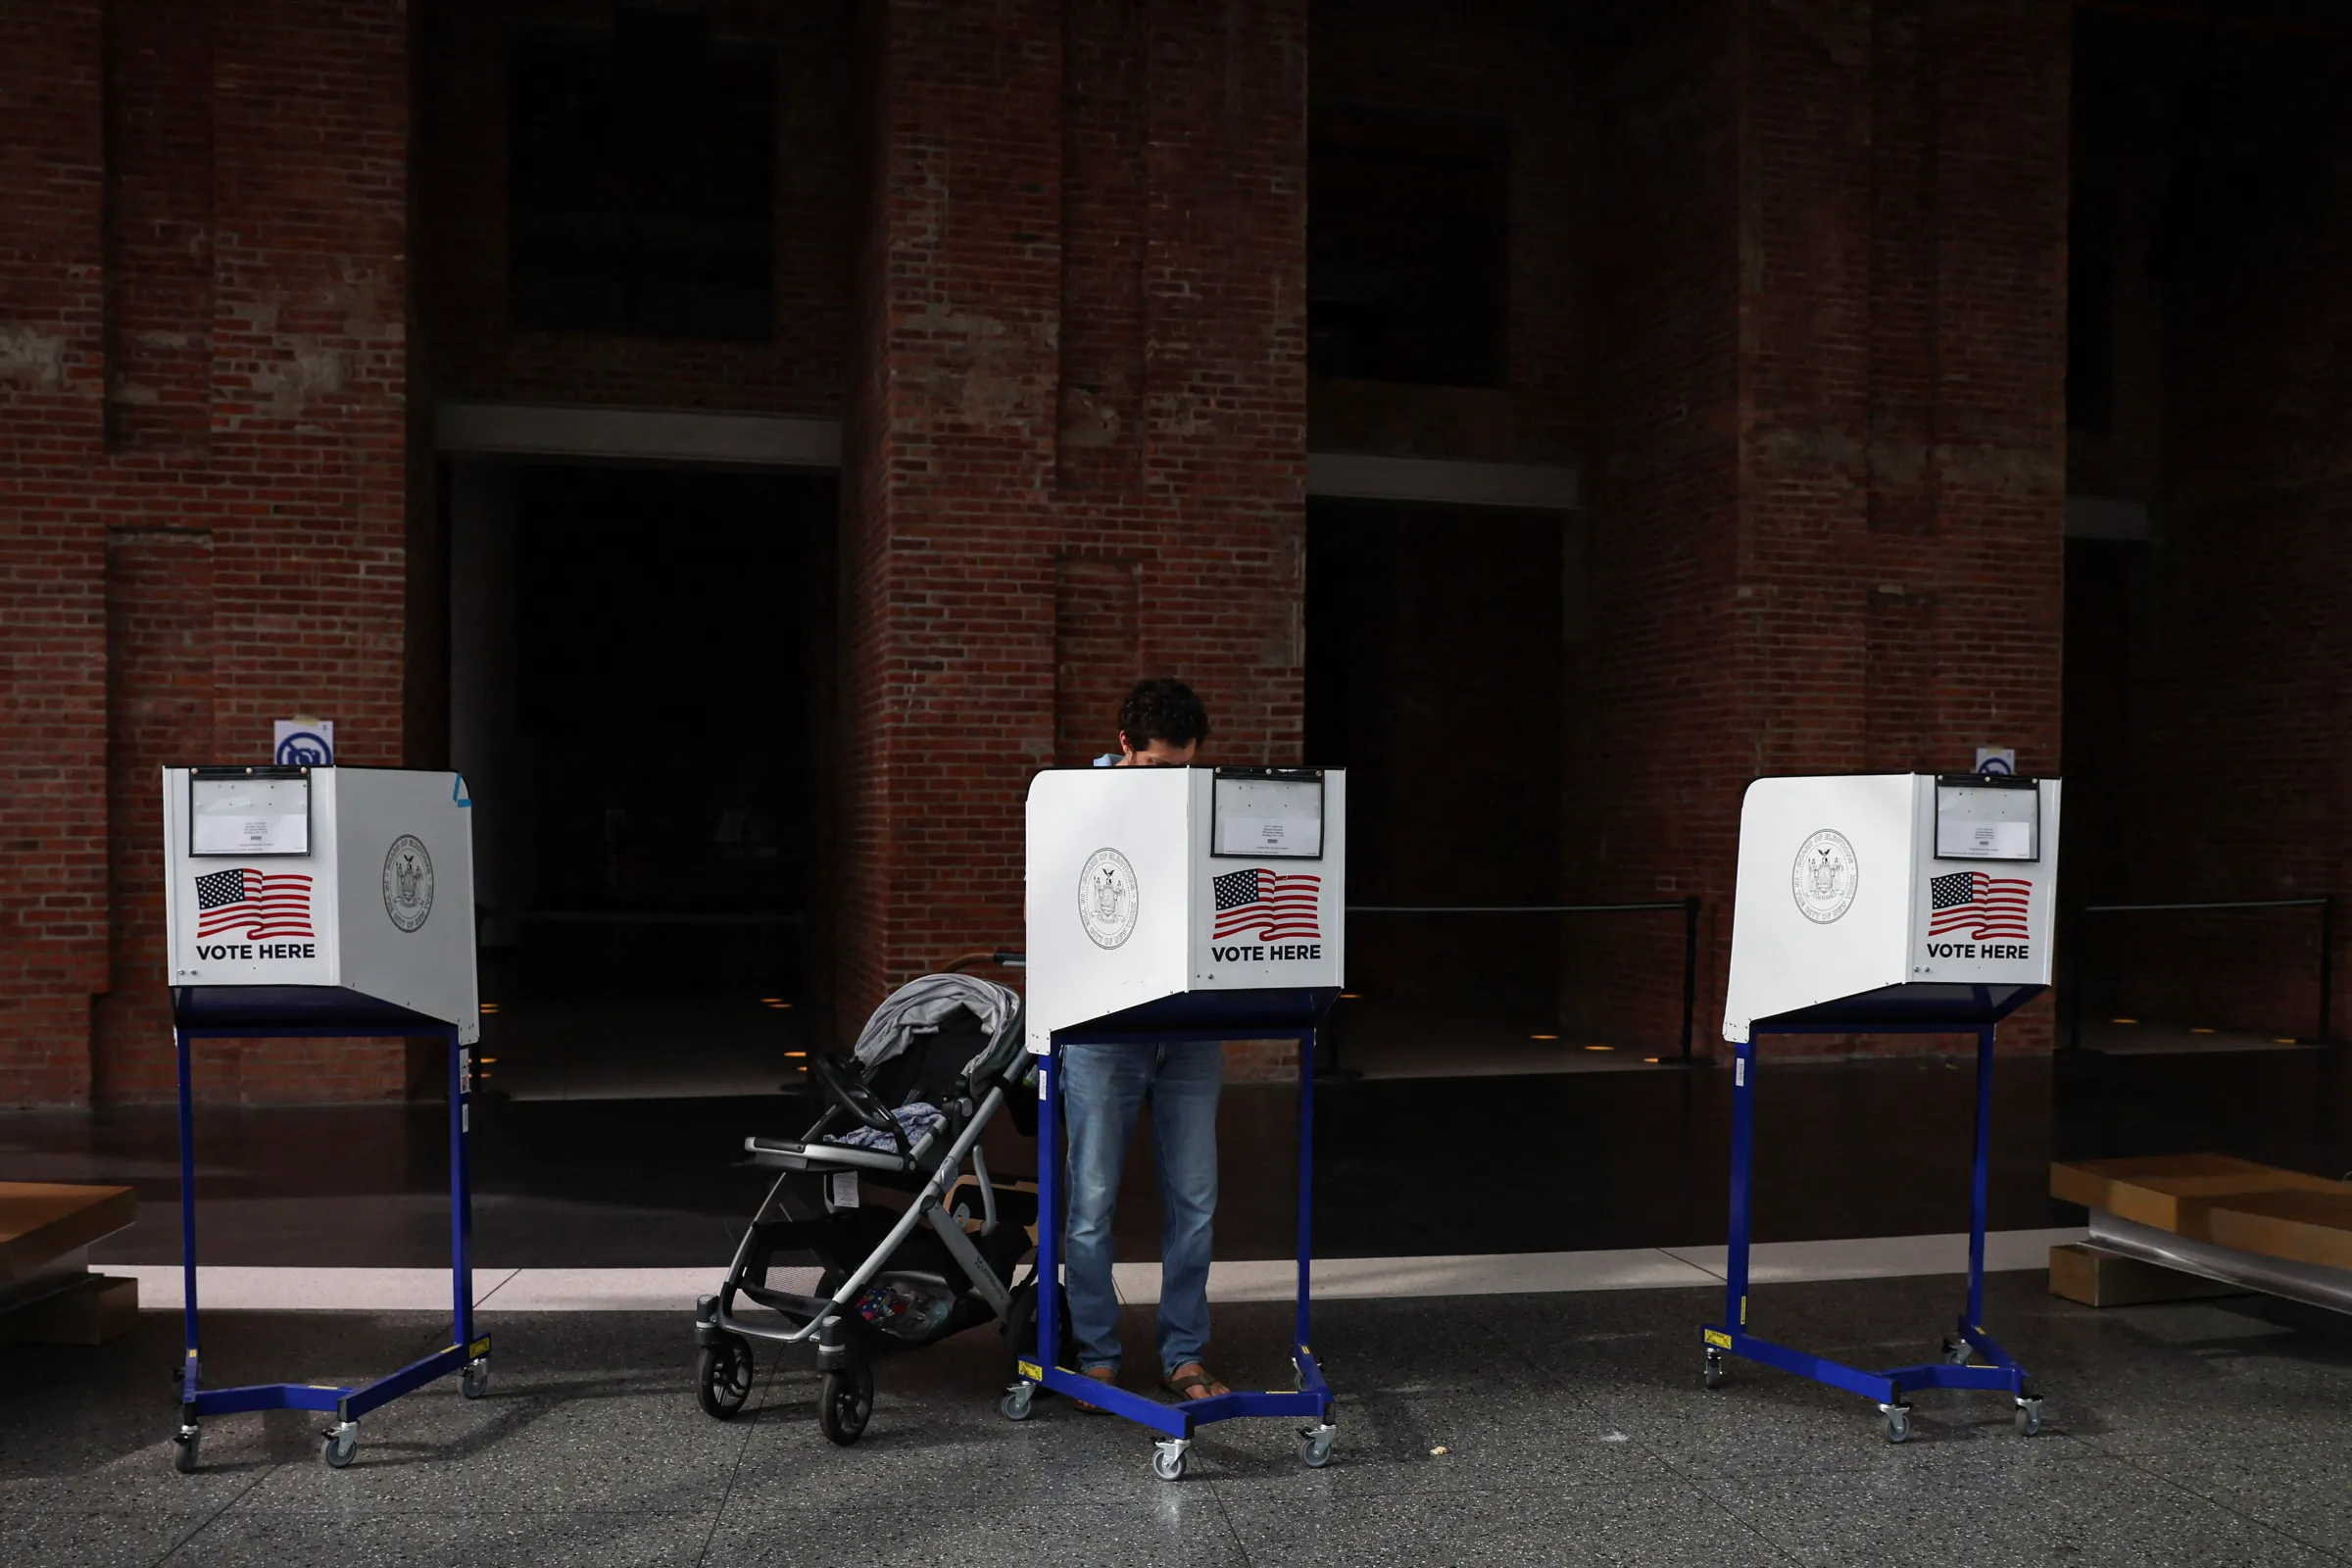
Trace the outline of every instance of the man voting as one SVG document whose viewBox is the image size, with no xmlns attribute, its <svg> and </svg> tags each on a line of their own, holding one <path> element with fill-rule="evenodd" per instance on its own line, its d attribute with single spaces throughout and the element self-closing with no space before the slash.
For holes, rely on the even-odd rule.
<svg viewBox="0 0 2352 1568">
<path fill-rule="evenodd" d="M 1201 1361 L 1209 1337 L 1206 1292 L 1217 1191 L 1216 1116 L 1222 1080 L 1223 1045 L 1216 1041 L 1168 1041 L 1147 1049 L 1076 1043 L 1065 1050 L 1062 1091 L 1069 1144 L 1065 1279 L 1081 1372 L 1102 1382 L 1115 1381 L 1122 1355 L 1116 1328 L 1119 1306 L 1112 1281 L 1112 1226 L 1128 1140 L 1142 1110 L 1149 1106 L 1163 1217 L 1158 1343 L 1166 1389 L 1189 1400 L 1229 1392 Z M 1096 766 L 1186 766 L 1210 728 L 1202 702 L 1185 683 L 1164 676 L 1137 684 L 1117 714 L 1119 750 L 1097 759 Z"/>
<path fill-rule="evenodd" d="M 1047 768 L 1031 778 L 1025 811 L 1026 1046 L 1038 1058 L 1042 1150 L 1054 1151 L 1066 1122 L 1068 1156 L 1042 1158 L 1038 1279 L 1062 1279 L 1065 1292 L 1040 1291 L 1037 1318 L 1040 1346 L 1075 1341 L 1067 1364 L 1022 1358 L 1002 1408 L 1010 1420 L 1026 1420 L 1041 1387 L 1160 1432 L 1152 1466 L 1160 1480 L 1180 1480 L 1198 1428 L 1234 1418 L 1311 1418 L 1299 1437 L 1302 1463 L 1326 1463 L 1333 1444 L 1332 1396 L 1310 1348 L 1312 1047 L 1345 969 L 1346 775 L 1335 768 L 1192 764 L 1209 723 L 1198 697 L 1176 681 L 1143 683 L 1121 708 L 1119 750 L 1090 768 Z M 1299 1049 L 1298 1273 L 1291 1346 L 1294 1391 L 1233 1391 L 1206 1368 L 1207 1284 L 1218 1181 L 1215 1136 L 1225 1041 L 1296 1042 Z M 1163 1214 L 1158 1347 L 1166 1400 L 1116 1387 L 1120 1348 L 1112 1275 L 1112 1220 L 1128 1139 L 1148 1107 Z"/>
</svg>

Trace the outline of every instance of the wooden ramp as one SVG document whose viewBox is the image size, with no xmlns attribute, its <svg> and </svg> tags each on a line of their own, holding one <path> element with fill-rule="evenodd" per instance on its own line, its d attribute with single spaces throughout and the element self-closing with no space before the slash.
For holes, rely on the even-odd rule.
<svg viewBox="0 0 2352 1568">
<path fill-rule="evenodd" d="M 2282 1264 L 2293 1277 L 2328 1289 L 2328 1271 L 2347 1271 L 2340 1290 L 2352 1298 L 2352 1184 L 2212 1153 L 2053 1163 L 2051 1195 L 2092 1210 L 2092 1240 L 2070 1249 L 2052 1249 L 2052 1290 L 2094 1306 L 2215 1294 L 2217 1288 L 2277 1290 Z M 2118 1239 L 2142 1229 L 2180 1239 L 2166 1260 L 2195 1267 L 2197 1275 L 2116 1250 Z M 2280 1292 L 2313 1299 L 2304 1290 Z"/>
<path fill-rule="evenodd" d="M 86 1254 L 92 1243 L 131 1225 L 137 1214 L 136 1193 L 130 1187 L 0 1182 L 0 1342 L 94 1345 L 127 1332 L 136 1319 L 137 1281 L 89 1274 Z"/>
</svg>

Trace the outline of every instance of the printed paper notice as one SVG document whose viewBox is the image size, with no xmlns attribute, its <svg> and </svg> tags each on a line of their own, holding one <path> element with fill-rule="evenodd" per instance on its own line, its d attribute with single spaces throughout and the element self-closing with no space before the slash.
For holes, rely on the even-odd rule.
<svg viewBox="0 0 2352 1568">
<path fill-rule="evenodd" d="M 2037 859 L 2038 792 L 2034 788 L 1939 783 L 1936 791 L 1936 857 L 1950 859 L 1993 859 L 2027 861 Z"/>
<path fill-rule="evenodd" d="M 1320 778 L 1238 777 L 1219 775 L 1214 788 L 1212 855 L 1241 858 L 1318 858 L 1322 855 L 1323 798 Z"/>
<path fill-rule="evenodd" d="M 201 856 L 256 856 L 308 855 L 309 782 L 307 778 L 200 778 L 191 781 L 190 854 Z"/>
<path fill-rule="evenodd" d="M 1969 858 L 2034 859 L 2034 823 L 2030 821 L 1960 821 L 1944 820 L 1938 824 L 1937 858 Z"/>
<path fill-rule="evenodd" d="M 1215 853 L 1227 856 L 1320 857 L 1321 818 L 1317 817 L 1273 817 L 1220 816 L 1217 821 L 1218 840 Z"/>
</svg>

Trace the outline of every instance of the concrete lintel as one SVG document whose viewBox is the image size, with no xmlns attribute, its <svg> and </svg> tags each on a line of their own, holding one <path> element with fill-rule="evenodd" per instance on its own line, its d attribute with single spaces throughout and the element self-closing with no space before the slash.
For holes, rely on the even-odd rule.
<svg viewBox="0 0 2352 1568">
<path fill-rule="evenodd" d="M 440 404 L 435 411 L 435 446 L 447 455 L 557 458 L 616 462 L 705 463 L 730 466 L 835 469 L 841 465 L 841 426 L 838 420 L 741 414 L 452 402 Z"/>
<path fill-rule="evenodd" d="M 1313 497 L 1386 500 L 1572 512 L 1579 506 L 1579 469 L 1566 466 L 1527 465 L 1313 452 L 1308 459 L 1307 493 Z"/>
<path fill-rule="evenodd" d="M 436 408 L 435 448 L 446 455 L 555 458 L 588 461 L 687 463 L 833 469 L 841 464 L 841 426 L 837 420 L 742 414 L 450 402 Z M 1309 455 L 1307 491 L 1312 496 L 1563 511 L 1579 506 L 1579 470 L 1572 466 L 1319 453 Z"/>
</svg>

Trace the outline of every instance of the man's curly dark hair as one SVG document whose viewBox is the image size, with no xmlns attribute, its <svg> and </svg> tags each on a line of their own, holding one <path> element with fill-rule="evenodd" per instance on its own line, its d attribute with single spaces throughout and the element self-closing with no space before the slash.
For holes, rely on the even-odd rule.
<svg viewBox="0 0 2352 1568">
<path fill-rule="evenodd" d="M 1127 696 L 1119 709 L 1118 727 L 1128 746 L 1140 752 L 1155 739 L 1179 748 L 1200 742 L 1209 734 L 1209 719 L 1200 698 L 1186 684 L 1168 676 L 1142 680 Z"/>
</svg>

